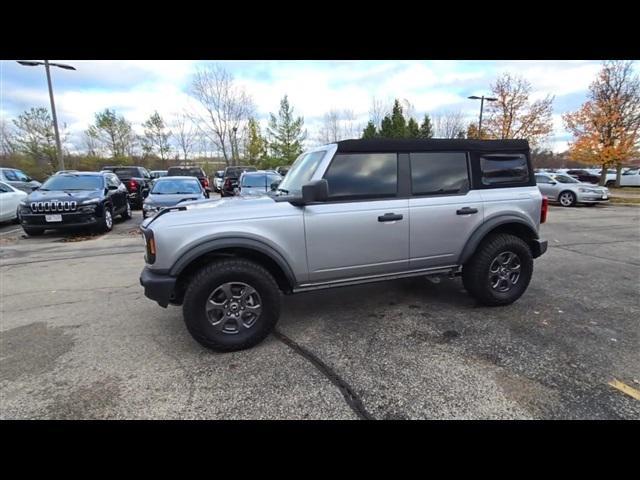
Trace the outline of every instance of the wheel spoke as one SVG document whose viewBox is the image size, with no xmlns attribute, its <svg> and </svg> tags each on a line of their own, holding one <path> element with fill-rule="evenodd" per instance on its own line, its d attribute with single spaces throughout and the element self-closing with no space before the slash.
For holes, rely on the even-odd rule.
<svg viewBox="0 0 640 480">
<path fill-rule="evenodd" d="M 223 292 L 225 296 L 225 300 L 230 300 L 233 298 L 233 294 L 231 289 L 231 285 L 230 283 L 226 283 L 222 285 L 221 285 L 219 289 Z"/>
</svg>

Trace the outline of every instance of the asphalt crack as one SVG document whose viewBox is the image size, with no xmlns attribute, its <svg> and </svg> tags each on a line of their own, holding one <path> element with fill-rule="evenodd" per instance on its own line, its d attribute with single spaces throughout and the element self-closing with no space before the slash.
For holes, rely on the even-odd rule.
<svg viewBox="0 0 640 480">
<path fill-rule="evenodd" d="M 366 409 L 360 397 L 348 383 L 343 379 L 330 367 L 311 351 L 300 345 L 276 329 L 273 331 L 273 335 L 292 350 L 306 359 L 321 373 L 339 389 L 343 396 L 347 404 L 360 420 L 373 420 L 375 419 Z"/>
</svg>

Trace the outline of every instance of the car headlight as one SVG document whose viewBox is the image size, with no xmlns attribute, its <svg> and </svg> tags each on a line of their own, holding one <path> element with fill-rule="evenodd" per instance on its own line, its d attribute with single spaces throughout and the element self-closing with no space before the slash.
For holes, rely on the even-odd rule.
<svg viewBox="0 0 640 480">
<path fill-rule="evenodd" d="M 96 204 L 100 202 L 102 200 L 99 198 L 94 198 L 92 199 L 91 199 L 81 202 L 80 205 L 87 205 Z"/>
<path fill-rule="evenodd" d="M 592 189 L 588 188 L 578 188 L 579 192 L 584 193 L 596 193 L 596 191 Z"/>
<path fill-rule="evenodd" d="M 25 200 L 21 200 L 23 201 L 20 201 L 19 205 L 25 207 L 29 206 L 28 205 L 28 202 Z"/>
<path fill-rule="evenodd" d="M 154 211 L 158 210 L 158 206 L 157 208 L 156 206 L 151 204 L 146 204 L 146 202 L 143 206 L 143 210 L 148 211 Z"/>
</svg>

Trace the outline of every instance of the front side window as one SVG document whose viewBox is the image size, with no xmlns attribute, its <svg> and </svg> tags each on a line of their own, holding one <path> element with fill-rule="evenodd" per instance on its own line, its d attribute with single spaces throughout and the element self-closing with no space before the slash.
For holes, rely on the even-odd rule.
<svg viewBox="0 0 640 480">
<path fill-rule="evenodd" d="M 554 179 L 558 182 L 561 183 L 565 184 L 574 183 L 580 183 L 580 181 L 574 178 L 567 175 L 555 175 Z"/>
<path fill-rule="evenodd" d="M 491 154 L 480 156 L 480 164 L 482 175 L 482 184 L 487 185 L 514 184 L 526 184 L 529 180 L 529 175 L 527 161 L 525 155 L 521 154 Z"/>
<path fill-rule="evenodd" d="M 539 183 L 551 183 L 551 179 L 545 175 L 536 175 L 536 182 Z"/>
<path fill-rule="evenodd" d="M 439 195 L 465 193 L 469 188 L 469 179 L 466 154 L 461 152 L 435 152 L 431 153 L 410 153 L 412 191 L 413 195 Z"/>
<path fill-rule="evenodd" d="M 637 175 L 639 173 L 640 169 L 631 169 L 621 174 L 624 175 Z"/>
<path fill-rule="evenodd" d="M 5 184 L 0 182 L 0 193 L 7 193 L 12 192 L 12 190 L 9 186 Z"/>
<path fill-rule="evenodd" d="M 396 153 L 366 153 L 364 154 L 339 154 L 335 156 L 324 177 L 329 182 L 329 199 L 370 198 L 391 197 L 397 194 L 398 161 Z"/>
<path fill-rule="evenodd" d="M 303 185 L 309 182 L 326 153 L 325 149 L 308 153 L 304 153 L 297 158 L 287 175 L 277 189 L 286 194 L 300 194 Z"/>
</svg>

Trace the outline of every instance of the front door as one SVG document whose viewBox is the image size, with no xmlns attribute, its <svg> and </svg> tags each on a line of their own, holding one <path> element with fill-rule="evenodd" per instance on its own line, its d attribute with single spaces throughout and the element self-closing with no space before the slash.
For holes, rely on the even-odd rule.
<svg viewBox="0 0 640 480">
<path fill-rule="evenodd" d="M 310 282 L 324 282 L 339 279 L 349 279 L 405 271 L 408 267 L 409 241 L 409 211 L 407 198 L 398 198 L 398 163 L 397 154 L 339 154 L 335 156 L 324 177 L 329 183 L 329 201 L 305 206 L 304 215 L 307 255 Z"/>
</svg>

